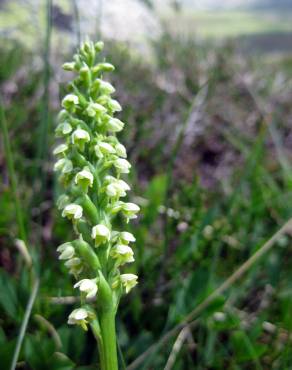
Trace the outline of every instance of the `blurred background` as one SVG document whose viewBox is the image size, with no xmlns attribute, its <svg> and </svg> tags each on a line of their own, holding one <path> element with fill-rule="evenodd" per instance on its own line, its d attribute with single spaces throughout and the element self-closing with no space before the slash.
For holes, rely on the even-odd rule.
<svg viewBox="0 0 292 370">
<path fill-rule="evenodd" d="M 72 287 L 72 279 L 57 258 L 56 246 L 71 238 L 72 228 L 56 209 L 55 200 L 60 191 L 52 169 L 55 120 L 69 78 L 60 66 L 70 60 L 79 42 L 87 37 L 105 42 L 104 56 L 117 67 L 110 77 L 124 110 L 119 116 L 127 124 L 120 140 L 127 146 L 133 169 L 129 181 L 134 185 L 130 196 L 142 209 L 139 219 L 130 226 L 137 239 L 135 250 L 136 260 L 130 271 L 139 275 L 139 285 L 121 303 L 117 322 L 121 369 L 163 369 L 167 370 L 210 369 L 271 369 L 292 370 L 292 269 L 291 237 L 284 233 L 276 236 L 271 250 L 196 315 L 196 320 L 167 338 L 160 349 L 139 358 L 153 343 L 155 349 L 163 336 L 180 323 L 273 235 L 292 216 L 292 83 L 292 0 L 110 0 L 0 0 L 0 41 L 1 129 L 8 128 L 8 138 L 1 131 L 0 156 L 1 181 L 0 190 L 0 345 L 1 370 L 9 369 L 29 300 L 33 305 L 17 364 L 18 369 L 95 369 L 98 358 L 94 337 L 77 327 L 67 327 L 67 316 L 79 304 Z M 39 287 L 32 272 L 32 264 L 40 277 Z"/>
</svg>

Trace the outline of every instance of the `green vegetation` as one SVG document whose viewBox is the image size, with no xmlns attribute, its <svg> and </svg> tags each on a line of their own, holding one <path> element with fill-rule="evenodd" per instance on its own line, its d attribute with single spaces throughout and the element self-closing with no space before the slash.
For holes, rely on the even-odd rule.
<svg viewBox="0 0 292 370">
<path fill-rule="evenodd" d="M 205 369 L 274 369 L 289 370 L 292 366 L 291 334 L 292 326 L 291 216 L 292 212 L 291 90 L 290 82 L 292 66 L 290 57 L 264 63 L 239 56 L 229 43 L 201 42 L 185 37 L 177 37 L 165 32 L 152 45 L 153 65 L 147 64 L 125 44 L 108 41 L 104 56 L 117 67 L 110 81 L 118 88 L 115 96 L 124 108 L 119 117 L 126 125 L 119 138 L 129 150 L 128 157 L 134 168 L 128 178 L 133 188 L 128 201 L 139 204 L 141 211 L 139 218 L 128 225 L 128 231 L 136 236 L 135 260 L 130 272 L 139 276 L 139 284 L 121 301 L 116 323 L 120 369 L 176 369 L 180 370 Z M 1 147 L 0 162 L 3 179 L 0 186 L 0 347 L 1 369 L 10 369 L 14 357 L 18 368 L 35 370 L 70 369 L 88 370 L 98 368 L 99 356 L 93 334 L 79 326 L 67 326 L 68 315 L 80 304 L 80 296 L 72 293 L 72 280 L 58 260 L 57 248 L 63 241 L 74 239 L 71 224 L 60 216 L 55 204 L 61 191 L 53 170 L 53 159 L 50 153 L 54 142 L 55 117 L 60 108 L 58 103 L 65 90 L 64 76 L 54 67 L 64 62 L 51 57 L 50 66 L 39 68 L 39 56 L 32 55 L 20 43 L 2 42 L 0 77 L 2 101 L 1 129 L 8 132 Z M 48 130 L 46 146 L 40 158 L 40 135 L 44 124 Z M 118 217 L 116 227 L 122 231 L 125 221 Z M 43 116 L 48 102 L 48 116 Z M 16 239 L 26 239 L 24 244 Z"/>
</svg>

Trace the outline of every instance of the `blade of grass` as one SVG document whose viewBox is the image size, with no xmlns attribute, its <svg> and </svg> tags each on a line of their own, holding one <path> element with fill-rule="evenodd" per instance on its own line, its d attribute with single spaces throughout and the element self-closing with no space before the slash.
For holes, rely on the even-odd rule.
<svg viewBox="0 0 292 370">
<path fill-rule="evenodd" d="M 43 188 L 45 181 L 45 171 L 41 171 L 43 162 L 47 155 L 48 151 L 48 144 L 49 122 L 49 94 L 50 72 L 50 50 L 52 27 L 52 0 L 46 0 L 46 31 L 44 43 L 44 48 L 43 61 L 44 65 L 43 82 L 44 91 L 43 96 L 41 110 L 41 115 L 39 136 L 37 152 L 37 173 L 42 172 L 40 173 L 41 183 L 41 193 L 43 192 Z"/>
<path fill-rule="evenodd" d="M 0 113 L 1 129 L 3 133 L 4 152 L 6 158 L 9 177 L 13 196 L 14 200 L 15 210 L 18 227 L 18 231 L 19 233 L 20 239 L 26 242 L 27 238 L 26 233 L 24 220 L 24 216 L 22 210 L 17 189 L 17 185 L 16 174 L 14 166 L 14 163 L 12 151 L 10 144 L 8 129 L 6 120 L 3 106 L 1 96 L 0 99 Z"/>
<path fill-rule="evenodd" d="M 206 309 L 212 302 L 245 274 L 254 264 L 272 248 L 277 240 L 287 233 L 292 233 L 292 217 L 263 245 L 247 260 L 228 278 L 203 301 L 186 316 L 182 322 L 166 333 L 155 343 L 151 346 L 127 367 L 127 370 L 132 370 L 137 368 L 147 357 L 148 359 L 147 363 L 148 367 L 154 353 L 156 353 L 161 347 L 164 344 L 185 327 L 196 323 L 198 315 Z"/>
<path fill-rule="evenodd" d="M 35 279 L 30 296 L 29 300 L 27 304 L 24 317 L 21 326 L 13 356 L 12 362 L 11 365 L 10 370 L 15 370 L 16 368 L 20 352 L 24 337 L 27 327 L 31 313 L 37 294 L 39 286 L 39 280 L 40 279 L 36 278 Z"/>
</svg>

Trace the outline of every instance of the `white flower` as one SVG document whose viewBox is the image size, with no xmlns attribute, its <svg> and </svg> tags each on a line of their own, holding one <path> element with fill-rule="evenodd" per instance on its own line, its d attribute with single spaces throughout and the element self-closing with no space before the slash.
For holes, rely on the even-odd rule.
<svg viewBox="0 0 292 370">
<path fill-rule="evenodd" d="M 108 186 L 107 184 L 106 190 L 106 194 L 110 197 L 116 197 L 118 194 L 117 190 L 115 186 L 115 184 L 109 184 Z"/>
<path fill-rule="evenodd" d="M 56 131 L 56 136 L 59 137 L 64 136 L 72 132 L 72 126 L 67 122 L 62 122 L 64 123 L 60 123 L 56 128 L 55 133 Z"/>
<path fill-rule="evenodd" d="M 138 277 L 136 275 L 132 274 L 123 274 L 119 276 L 121 277 L 120 278 L 121 282 L 125 289 L 127 294 L 137 283 L 137 281 Z"/>
<path fill-rule="evenodd" d="M 54 165 L 54 171 L 61 171 L 63 173 L 69 173 L 73 170 L 73 166 L 72 161 L 66 158 L 60 158 Z"/>
<path fill-rule="evenodd" d="M 63 143 L 63 144 L 58 145 L 53 151 L 53 154 L 56 155 L 65 153 L 68 149 L 68 145 Z"/>
<path fill-rule="evenodd" d="M 117 145 L 116 143 L 115 150 L 117 155 L 123 158 L 126 158 L 127 156 L 127 154 L 125 146 L 120 143 L 118 143 Z"/>
<path fill-rule="evenodd" d="M 90 141 L 90 137 L 88 132 L 82 129 L 78 128 L 72 134 L 72 143 L 78 145 L 81 151 L 82 150 L 84 149 L 84 144 Z"/>
<path fill-rule="evenodd" d="M 119 158 L 114 161 L 114 166 L 117 168 L 118 172 L 123 173 L 129 173 L 130 167 L 131 169 L 131 165 L 126 159 L 120 158 Z"/>
<path fill-rule="evenodd" d="M 110 197 L 114 197 L 119 196 L 117 197 L 122 197 L 126 196 L 126 191 L 130 190 L 130 188 L 128 184 L 124 181 L 113 178 L 113 182 L 106 186 L 106 194 Z"/>
<path fill-rule="evenodd" d="M 91 102 L 86 109 L 86 112 L 89 117 L 94 117 L 101 114 L 106 112 L 106 108 L 102 105 L 98 103 L 95 103 Z"/>
<path fill-rule="evenodd" d="M 74 112 L 76 107 L 75 106 L 79 104 L 79 99 L 77 95 L 73 94 L 69 94 L 65 96 L 62 101 L 62 107 L 69 111 Z"/>
<path fill-rule="evenodd" d="M 62 213 L 62 217 L 68 217 L 66 218 L 76 220 L 81 218 L 83 213 L 83 210 L 81 206 L 73 203 L 66 205 Z"/>
<path fill-rule="evenodd" d="M 77 276 L 81 273 L 83 269 L 83 265 L 81 259 L 77 257 L 73 257 L 73 258 L 67 260 L 64 265 L 69 269 L 69 273 L 74 275 L 77 279 Z"/>
<path fill-rule="evenodd" d="M 96 280 L 94 279 L 82 279 L 74 285 L 74 288 L 79 288 L 80 292 L 85 293 L 86 293 L 86 298 L 89 299 L 95 297 L 98 289 L 97 287 Z"/>
<path fill-rule="evenodd" d="M 129 202 L 130 203 L 123 203 L 121 207 L 123 213 L 127 220 L 128 223 L 129 219 L 133 219 L 137 218 L 137 215 L 135 215 L 139 212 L 140 208 L 139 206 L 133 203 Z"/>
<path fill-rule="evenodd" d="M 87 310 L 82 308 L 78 308 L 78 309 L 73 310 L 71 314 L 69 315 L 68 320 L 68 324 L 71 325 L 76 325 L 74 324 L 80 325 L 85 330 L 87 330 L 87 326 L 88 322 L 87 319 L 89 318 L 89 314 Z"/>
<path fill-rule="evenodd" d="M 100 87 L 100 92 L 103 94 L 111 94 L 115 92 L 115 88 L 108 82 L 98 79 L 99 89 Z"/>
<path fill-rule="evenodd" d="M 95 245 L 98 246 L 101 244 L 106 243 L 104 242 L 109 241 L 110 237 L 110 232 L 109 228 L 102 224 L 97 224 L 99 225 L 95 225 L 92 229 L 91 237 L 95 240 Z"/>
<path fill-rule="evenodd" d="M 118 112 L 122 110 L 122 108 L 118 101 L 113 99 L 109 99 L 108 101 L 108 105 L 110 109 L 114 112 Z"/>
<path fill-rule="evenodd" d="M 132 248 L 127 245 L 121 244 L 117 244 L 117 245 L 113 247 L 110 253 L 110 254 L 113 258 L 117 260 L 117 266 L 126 264 L 124 263 L 129 263 L 134 261 L 134 257 L 133 259 L 134 254 Z"/>
<path fill-rule="evenodd" d="M 69 205 L 70 200 L 69 197 L 65 194 L 63 194 L 59 196 L 56 203 L 59 210 L 63 210 L 68 203 Z"/>
<path fill-rule="evenodd" d="M 103 158 L 104 154 L 111 154 L 115 153 L 115 150 L 111 144 L 104 142 L 100 142 L 93 148 L 95 148 L 95 152 L 98 158 Z"/>
<path fill-rule="evenodd" d="M 57 248 L 57 250 L 60 254 L 61 253 L 59 257 L 60 260 L 64 260 L 71 259 L 75 254 L 75 250 L 73 246 L 69 243 L 65 243 L 61 245 Z"/>
<path fill-rule="evenodd" d="M 119 132 L 123 129 L 124 125 L 124 123 L 118 119 L 116 118 L 110 118 L 107 123 L 106 126 L 106 128 L 110 131 L 115 132 Z"/>
<path fill-rule="evenodd" d="M 92 174 L 89 170 L 88 168 L 84 168 L 84 169 L 76 174 L 75 179 L 75 183 L 80 185 L 80 186 L 86 190 L 87 190 L 88 187 L 92 187 L 94 179 L 93 175 Z"/>
<path fill-rule="evenodd" d="M 135 242 L 136 240 L 133 234 L 125 231 L 126 232 L 121 232 L 119 236 L 122 242 L 126 244 L 130 243 L 131 242 Z"/>
</svg>

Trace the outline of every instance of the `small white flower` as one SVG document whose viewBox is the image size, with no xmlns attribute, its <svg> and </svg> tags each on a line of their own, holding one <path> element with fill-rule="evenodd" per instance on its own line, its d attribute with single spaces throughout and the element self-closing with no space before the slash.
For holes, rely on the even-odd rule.
<svg viewBox="0 0 292 370">
<path fill-rule="evenodd" d="M 119 143 L 115 145 L 115 149 L 116 153 L 119 157 L 126 158 L 127 158 L 127 154 L 125 146 L 120 143 Z"/>
<path fill-rule="evenodd" d="M 130 219 L 134 219 L 137 218 L 137 215 L 135 215 L 139 212 L 140 208 L 139 206 L 134 203 L 128 202 L 130 203 L 123 203 L 122 206 L 122 211 L 127 220 L 127 223 Z"/>
<path fill-rule="evenodd" d="M 77 278 L 79 274 L 83 271 L 83 265 L 81 259 L 77 257 L 73 257 L 73 258 L 67 260 L 64 264 L 69 270 L 69 273 L 73 275 L 74 275 L 75 278 Z"/>
<path fill-rule="evenodd" d="M 59 210 L 63 210 L 68 203 L 69 205 L 70 200 L 69 197 L 65 194 L 63 194 L 59 196 L 56 203 Z"/>
<path fill-rule="evenodd" d="M 72 161 L 66 158 L 60 158 L 54 165 L 54 171 L 60 171 L 65 174 L 68 173 L 69 173 L 73 170 L 73 166 Z"/>
<path fill-rule="evenodd" d="M 134 261 L 134 254 L 132 248 L 127 245 L 121 244 L 117 244 L 117 245 L 113 247 L 110 253 L 110 254 L 113 258 L 117 260 L 117 264 L 118 266 L 123 265 L 126 263 L 129 263 Z"/>
<path fill-rule="evenodd" d="M 95 240 L 95 245 L 98 246 L 104 243 L 110 239 L 110 232 L 109 228 L 102 224 L 97 224 L 99 225 L 95 225 L 92 229 L 91 237 Z"/>
<path fill-rule="evenodd" d="M 81 218 L 83 213 L 83 210 L 81 206 L 77 204 L 72 203 L 67 205 L 66 205 L 62 213 L 63 218 L 64 217 L 66 217 L 69 219 L 76 220 Z"/>
<path fill-rule="evenodd" d="M 97 157 L 99 158 L 103 158 L 104 154 L 106 155 L 109 154 L 114 154 L 115 152 L 115 150 L 111 144 L 104 142 L 100 142 L 93 148 L 95 148 L 95 152 Z"/>
<path fill-rule="evenodd" d="M 59 257 L 60 260 L 64 260 L 71 259 L 75 254 L 75 250 L 73 246 L 69 243 L 65 243 L 61 245 L 57 248 L 57 250 L 60 254 L 61 253 Z"/>
<path fill-rule="evenodd" d="M 119 276 L 121 277 L 120 278 L 121 282 L 125 289 L 127 294 L 137 283 L 137 281 L 138 277 L 136 275 L 132 274 L 123 274 Z"/>
<path fill-rule="evenodd" d="M 111 94 L 115 92 L 115 88 L 108 82 L 98 79 L 98 80 L 100 91 L 103 94 Z"/>
<path fill-rule="evenodd" d="M 106 194 L 110 197 L 116 197 L 118 194 L 117 190 L 115 186 L 115 184 L 110 184 L 106 186 Z"/>
<path fill-rule="evenodd" d="M 97 287 L 96 280 L 94 279 L 82 279 L 74 285 L 74 288 L 79 288 L 80 292 L 85 293 L 86 293 L 86 298 L 89 299 L 95 297 L 98 289 Z"/>
<path fill-rule="evenodd" d="M 68 149 L 68 145 L 63 143 L 63 144 L 58 145 L 53 151 L 53 154 L 56 155 L 65 153 Z"/>
<path fill-rule="evenodd" d="M 90 141 L 90 136 L 88 132 L 82 129 L 78 128 L 72 134 L 72 143 L 78 145 L 81 150 L 85 149 L 84 148 L 84 144 Z"/>
<path fill-rule="evenodd" d="M 88 322 L 87 319 L 89 318 L 89 314 L 87 310 L 82 308 L 78 308 L 78 309 L 73 310 L 71 314 L 69 315 L 68 320 L 68 324 L 71 325 L 81 325 L 81 327 L 85 330 L 87 330 L 87 326 Z"/>
<path fill-rule="evenodd" d="M 128 184 L 124 181 L 113 178 L 112 182 L 106 186 L 106 194 L 110 197 L 114 197 L 119 196 L 117 197 L 122 197 L 126 196 L 126 191 L 130 190 L 130 188 Z"/>
<path fill-rule="evenodd" d="M 131 165 L 126 159 L 120 158 L 119 158 L 114 161 L 114 165 L 120 173 L 129 173 L 130 167 L 131 169 Z"/>
<path fill-rule="evenodd" d="M 122 242 L 127 244 L 131 242 L 135 242 L 136 240 L 133 234 L 125 231 L 126 232 L 121 232 L 119 236 Z"/>
<path fill-rule="evenodd" d="M 123 129 L 124 125 L 124 123 L 118 119 L 116 118 L 110 118 L 107 123 L 106 126 L 106 128 L 110 131 L 115 132 L 119 132 Z"/>
<path fill-rule="evenodd" d="M 106 112 L 106 108 L 102 105 L 98 103 L 95 103 L 91 102 L 86 109 L 86 112 L 89 117 L 94 117 L 101 114 Z"/>
<path fill-rule="evenodd" d="M 63 122 L 58 125 L 55 130 L 56 134 L 57 137 L 61 137 L 70 134 L 72 130 L 72 126 L 67 122 Z"/>
<path fill-rule="evenodd" d="M 118 101 L 114 99 L 109 99 L 108 104 L 109 108 L 114 112 L 118 112 L 122 110 L 122 108 Z"/>
<path fill-rule="evenodd" d="M 73 94 L 69 94 L 65 96 L 62 101 L 62 107 L 69 111 L 74 112 L 76 107 L 79 103 L 79 99 L 77 95 Z"/>
<path fill-rule="evenodd" d="M 76 174 L 75 179 L 75 183 L 80 185 L 80 186 L 86 190 L 87 190 L 88 187 L 92 187 L 94 179 L 94 178 L 91 172 L 86 168 L 84 168 L 84 169 Z"/>
</svg>

